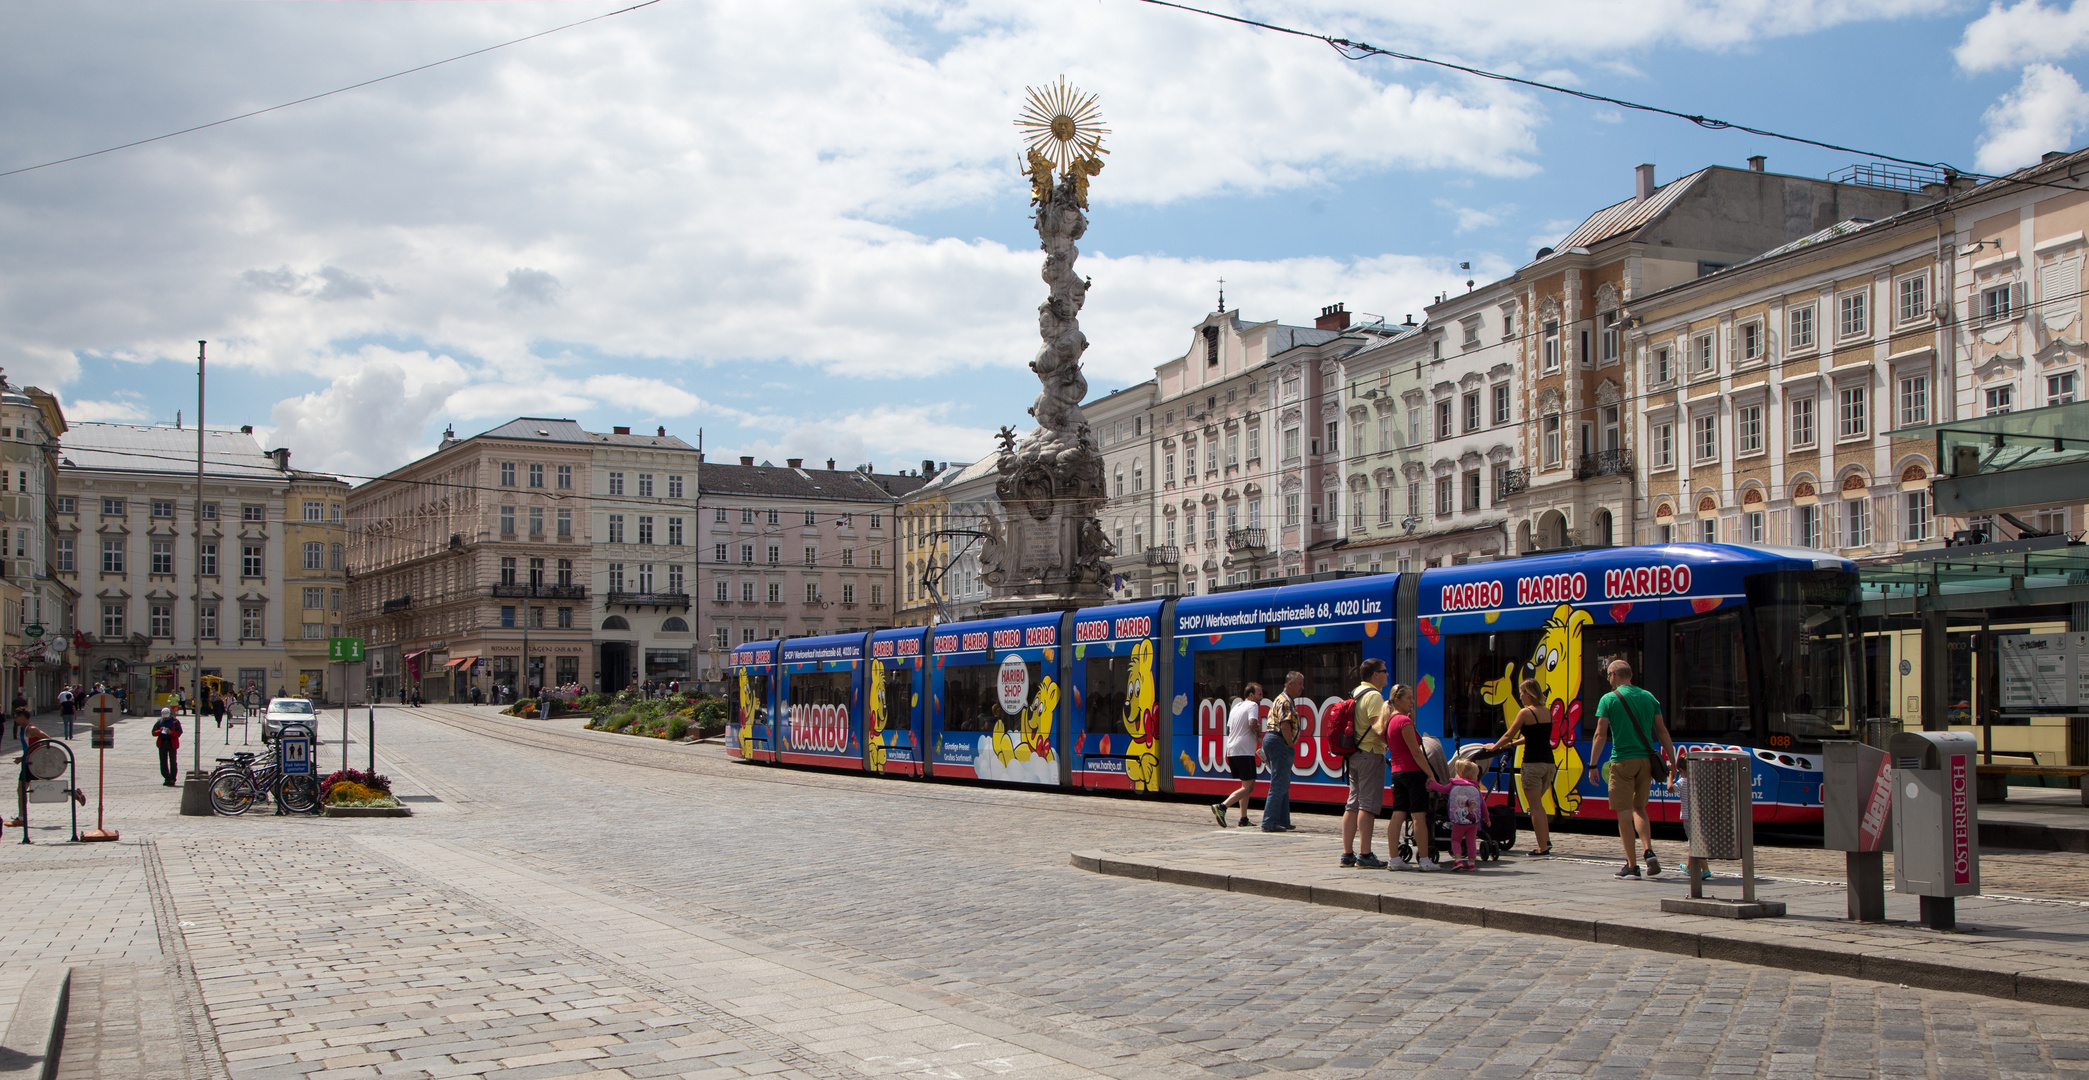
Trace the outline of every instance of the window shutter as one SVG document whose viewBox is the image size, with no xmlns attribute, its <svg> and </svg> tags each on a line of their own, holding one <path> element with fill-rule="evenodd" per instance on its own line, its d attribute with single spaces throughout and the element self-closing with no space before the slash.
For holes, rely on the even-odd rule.
<svg viewBox="0 0 2089 1080">
<path fill-rule="evenodd" d="M 1779 543 L 1796 545 L 1797 539 L 1792 530 L 1791 511 L 1779 509 L 1769 512 L 1765 543 Z"/>
<path fill-rule="evenodd" d="M 1897 513 L 1900 501 L 1897 493 L 1874 497 L 1872 508 L 1872 539 L 1874 548 L 1890 549 L 1897 548 L 1904 532 L 1904 525 Z"/>
</svg>

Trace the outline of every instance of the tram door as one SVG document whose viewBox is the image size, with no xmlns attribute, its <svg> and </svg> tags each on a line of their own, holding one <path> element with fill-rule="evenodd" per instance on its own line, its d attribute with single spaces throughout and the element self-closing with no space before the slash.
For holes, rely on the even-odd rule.
<svg viewBox="0 0 2089 1080">
<path fill-rule="evenodd" d="M 882 737 L 887 746 L 883 771 L 892 774 L 920 777 L 926 775 L 923 766 L 927 756 L 921 751 L 925 743 L 924 673 L 918 663 L 899 663 L 882 667 L 882 684 L 867 691 L 881 695 L 880 730 L 875 737 Z"/>
</svg>

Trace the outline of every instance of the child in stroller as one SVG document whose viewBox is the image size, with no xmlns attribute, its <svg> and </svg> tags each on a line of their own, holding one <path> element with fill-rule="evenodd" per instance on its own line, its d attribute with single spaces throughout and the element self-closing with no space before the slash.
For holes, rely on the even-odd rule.
<svg viewBox="0 0 2089 1080">
<path fill-rule="evenodd" d="M 1500 786 L 1506 757 L 1514 751 L 1491 751 L 1488 743 L 1469 743 L 1458 749 L 1455 759 L 1446 763 L 1440 741 L 1426 734 L 1420 739 L 1434 775 L 1451 778 L 1455 766 L 1470 765 L 1481 806 L 1475 821 L 1479 824 L 1476 853 L 1471 857 L 1478 862 L 1498 861 L 1501 854 L 1514 848 L 1516 828 L 1512 811 L 1506 806 L 1487 805 L 1488 794 Z M 1455 836 L 1447 793 L 1432 791 L 1429 816 L 1432 849 L 1437 851 L 1456 850 L 1451 847 Z M 1413 846 L 1411 818 L 1407 834 L 1401 839 L 1397 853 L 1402 860 L 1411 858 Z M 1495 784 L 1480 783 L 1483 764 L 1491 760 L 1495 762 Z"/>
</svg>

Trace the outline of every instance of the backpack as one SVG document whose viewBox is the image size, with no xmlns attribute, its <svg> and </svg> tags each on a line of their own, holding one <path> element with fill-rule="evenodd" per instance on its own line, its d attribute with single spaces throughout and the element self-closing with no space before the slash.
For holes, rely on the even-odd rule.
<svg viewBox="0 0 2089 1080">
<path fill-rule="evenodd" d="M 1345 759 L 1355 753 L 1358 747 L 1354 724 L 1354 698 L 1345 698 L 1328 707 L 1322 715 L 1326 744 L 1338 756 Z"/>
</svg>

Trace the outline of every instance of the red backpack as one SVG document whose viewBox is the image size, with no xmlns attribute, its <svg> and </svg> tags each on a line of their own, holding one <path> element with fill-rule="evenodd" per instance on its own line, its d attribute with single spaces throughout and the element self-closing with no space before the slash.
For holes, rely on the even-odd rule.
<svg viewBox="0 0 2089 1080">
<path fill-rule="evenodd" d="M 1338 756 L 1346 759 L 1357 751 L 1358 747 L 1354 724 L 1354 698 L 1345 698 L 1326 708 L 1322 715 L 1326 745 Z"/>
</svg>

